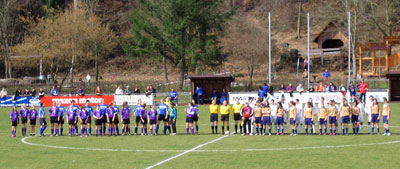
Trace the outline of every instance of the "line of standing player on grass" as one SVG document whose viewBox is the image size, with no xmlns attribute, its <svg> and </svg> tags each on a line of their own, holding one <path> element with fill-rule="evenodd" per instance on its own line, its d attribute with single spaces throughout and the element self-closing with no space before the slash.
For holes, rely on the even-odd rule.
<svg viewBox="0 0 400 169">
<path fill-rule="evenodd" d="M 94 120 L 96 132 L 95 136 L 102 136 L 106 135 L 111 136 L 119 135 L 119 117 L 122 122 L 122 136 L 131 135 L 131 129 L 130 125 L 132 116 L 136 119 L 134 135 L 138 135 L 138 128 L 140 127 L 142 136 L 147 135 L 158 135 L 160 122 L 162 121 L 164 125 L 163 134 L 167 135 L 167 130 L 170 135 L 176 135 L 176 123 L 178 112 L 175 107 L 175 103 L 171 101 L 169 96 L 161 100 L 157 107 L 152 105 L 148 111 L 146 104 L 142 104 L 140 99 L 132 111 L 127 102 L 124 101 L 121 112 L 115 101 L 108 105 L 104 104 L 104 100 L 93 109 L 89 104 L 89 100 L 83 107 L 76 106 L 73 99 L 70 105 L 65 108 L 58 102 L 53 102 L 53 105 L 49 108 L 48 115 L 50 117 L 51 131 L 51 136 L 63 136 L 63 131 L 64 121 L 68 122 L 69 136 L 78 135 L 78 124 L 81 124 L 81 137 L 92 135 L 92 117 Z M 47 127 L 47 116 L 43 105 L 41 105 L 38 112 L 33 105 L 29 111 L 24 103 L 19 110 L 14 106 L 10 113 L 10 117 L 12 125 L 12 137 L 16 137 L 16 129 L 19 122 L 22 124 L 22 136 L 26 136 L 26 126 L 29 122 L 31 126 L 31 136 L 35 136 L 35 129 L 37 118 L 39 118 L 40 128 L 39 136 L 44 136 L 44 132 Z M 186 120 L 186 135 L 191 129 L 191 134 L 198 134 L 198 129 L 199 110 L 193 99 L 185 111 L 187 115 Z M 148 122 L 150 125 L 150 133 L 148 133 L 147 128 Z M 106 134 L 107 127 L 108 129 Z"/>
<path fill-rule="evenodd" d="M 381 111 L 376 99 L 371 96 L 365 107 L 360 98 L 354 99 L 351 105 L 344 97 L 341 104 L 337 106 L 334 100 L 327 101 L 322 97 L 320 102 L 316 106 L 310 98 L 305 106 L 297 99 L 286 103 L 283 97 L 277 104 L 274 99 L 262 101 L 261 99 L 256 102 L 251 98 L 245 105 L 239 103 L 238 98 L 232 106 L 232 111 L 235 124 L 235 135 L 239 132 L 243 135 L 267 135 L 266 130 L 268 127 L 268 135 L 272 135 L 272 125 L 274 125 L 276 135 L 283 135 L 287 132 L 288 122 L 291 126 L 291 135 L 295 136 L 300 133 L 309 134 L 316 134 L 315 123 L 319 124 L 319 135 L 327 135 L 329 126 L 329 135 L 336 135 L 338 132 L 338 123 L 341 122 L 341 135 L 349 135 L 349 124 L 352 123 L 353 133 L 356 135 L 364 132 L 364 113 L 367 117 L 369 134 L 380 134 L 379 127 L 379 121 L 383 119 L 385 131 L 384 135 L 390 136 L 390 132 L 388 123 L 390 116 L 390 107 L 387 98 L 383 97 L 383 107 Z M 211 127 L 212 134 L 218 134 L 218 113 L 221 113 L 221 122 L 222 134 L 230 134 L 229 127 L 229 117 L 231 112 L 231 108 L 225 100 L 221 106 L 217 105 L 214 99 L 209 107 Z M 227 130 L 225 133 L 225 126 Z M 254 133 L 254 127 L 256 131 Z"/>
</svg>

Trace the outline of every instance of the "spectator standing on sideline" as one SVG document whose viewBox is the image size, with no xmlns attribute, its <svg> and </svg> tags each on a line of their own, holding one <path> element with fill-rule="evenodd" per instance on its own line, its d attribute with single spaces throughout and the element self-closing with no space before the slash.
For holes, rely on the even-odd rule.
<svg viewBox="0 0 400 169">
<path fill-rule="evenodd" d="M 51 81 L 51 74 L 49 72 L 47 76 L 48 83 L 52 82 Z"/>
<path fill-rule="evenodd" d="M 55 85 L 54 85 L 51 90 L 50 93 L 52 96 L 58 96 L 60 92 L 59 91 L 56 87 Z"/>
<path fill-rule="evenodd" d="M 45 93 L 42 87 L 41 89 L 40 87 L 39 91 L 38 95 L 39 93 L 39 98 L 40 100 L 43 96 L 44 98 Z"/>
<path fill-rule="evenodd" d="M 81 87 L 80 86 L 77 92 L 77 95 L 80 96 L 85 96 L 85 90 Z"/>
<path fill-rule="evenodd" d="M 217 100 L 218 94 L 216 89 L 214 87 L 211 98 L 213 100 Z"/>
<path fill-rule="evenodd" d="M 262 89 L 264 92 L 264 97 L 267 97 L 269 88 L 268 87 L 268 86 L 265 82 L 262 87 Z"/>
<path fill-rule="evenodd" d="M 132 94 L 132 90 L 131 90 L 129 85 L 127 86 L 126 87 L 126 88 L 124 92 L 126 95 L 131 95 Z"/>
<path fill-rule="evenodd" d="M 308 81 L 308 73 L 306 69 L 305 69 L 302 75 L 303 81 L 304 83 Z"/>
<path fill-rule="evenodd" d="M 115 92 L 115 95 L 123 95 L 124 93 L 121 87 L 122 86 L 118 86 Z"/>
<path fill-rule="evenodd" d="M 301 83 L 300 82 L 296 89 L 297 92 L 301 95 L 304 91 L 304 89 Z M 312 86 L 311 85 L 311 87 L 312 87 Z"/>
<path fill-rule="evenodd" d="M 293 97 L 293 93 L 294 89 L 291 82 L 290 84 L 289 82 L 289 84 L 286 90 L 287 90 L 287 91 L 290 95 L 290 97 Z"/>
<path fill-rule="evenodd" d="M 23 93 L 23 96 L 30 96 L 30 91 L 27 89 L 25 89 Z"/>
<path fill-rule="evenodd" d="M 351 102 L 354 102 L 355 100 L 356 93 L 356 89 L 352 82 L 351 82 L 348 90 L 349 90 L 351 98 Z"/>
<path fill-rule="evenodd" d="M 339 90 L 342 94 L 344 98 L 345 97 L 347 92 L 347 90 L 343 83 L 342 82 L 339 88 Z"/>
<path fill-rule="evenodd" d="M 82 78 L 79 78 L 78 85 L 78 87 L 83 87 L 84 86 L 84 82 L 83 82 Z"/>
<path fill-rule="evenodd" d="M 91 77 L 90 74 L 87 74 L 86 78 L 88 85 L 89 88 L 90 86 Z"/>
<path fill-rule="evenodd" d="M 323 77 L 325 81 L 325 83 L 328 83 L 329 79 L 330 75 L 331 76 L 329 71 L 326 69 L 325 70 L 323 73 Z"/>
<path fill-rule="evenodd" d="M 1 93 L 0 91 L 0 96 L 3 100 L 7 95 L 7 90 L 4 89 L 6 88 L 2 88 Z"/>
<path fill-rule="evenodd" d="M 271 84 L 269 82 L 268 87 L 268 93 L 273 96 L 274 89 L 273 88 Z"/>
<path fill-rule="evenodd" d="M 135 87 L 134 92 L 136 94 L 140 94 L 140 89 L 137 87 Z"/>
<path fill-rule="evenodd" d="M 227 98 L 226 90 L 224 88 L 222 91 L 220 101 L 222 105 L 223 103 Z"/>
<path fill-rule="evenodd" d="M 262 86 L 260 86 L 258 92 L 258 98 L 259 96 L 258 100 L 262 102 L 264 98 L 265 94 L 265 93 Z"/>
<path fill-rule="evenodd" d="M 98 86 L 97 85 L 95 92 L 96 95 L 98 96 L 102 95 L 102 91 L 100 87 Z"/>
<path fill-rule="evenodd" d="M 309 64 L 310 68 L 310 72 L 313 72 L 313 63 L 311 59 L 310 58 Z"/>
<path fill-rule="evenodd" d="M 368 84 L 363 81 L 365 80 L 362 80 L 359 86 L 360 90 L 360 98 L 363 102 L 364 103 L 365 103 L 366 97 L 366 93 L 368 90 Z"/>
<path fill-rule="evenodd" d="M 197 85 L 196 91 L 198 104 L 203 104 L 204 98 L 204 92 L 202 88 L 198 86 Z"/>
<path fill-rule="evenodd" d="M 171 101 L 175 101 L 176 105 L 178 105 L 178 93 L 172 88 L 169 94 L 169 95 L 171 99 Z"/>
<path fill-rule="evenodd" d="M 20 88 L 18 88 L 15 93 L 16 98 L 17 97 L 22 95 L 22 92 Z"/>
<path fill-rule="evenodd" d="M 30 92 L 30 96 L 35 97 L 36 95 L 36 91 L 33 87 Z"/>
</svg>

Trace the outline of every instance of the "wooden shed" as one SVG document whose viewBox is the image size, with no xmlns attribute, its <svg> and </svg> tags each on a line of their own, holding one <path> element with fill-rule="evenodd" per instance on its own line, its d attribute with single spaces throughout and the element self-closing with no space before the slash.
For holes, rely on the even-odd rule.
<svg viewBox="0 0 400 169">
<path fill-rule="evenodd" d="M 346 47 L 348 44 L 348 38 L 346 33 L 344 33 L 342 26 L 334 22 L 330 22 L 317 36 L 313 41 L 313 42 L 318 43 L 318 48 L 320 49 L 335 48 Z"/>
<path fill-rule="evenodd" d="M 213 90 L 214 89 L 216 89 L 218 93 L 218 100 L 220 99 L 223 89 L 225 89 L 227 96 L 227 101 L 229 97 L 228 95 L 231 90 L 231 82 L 235 81 L 234 80 L 234 78 L 231 74 L 227 74 L 225 75 L 189 75 L 188 77 L 191 81 L 191 92 L 192 98 L 194 98 L 196 87 L 199 87 L 198 86 L 202 88 L 204 92 L 204 103 L 211 103 L 211 98 Z"/>
<path fill-rule="evenodd" d="M 389 98 L 387 98 L 391 101 L 400 101 L 400 72 L 388 72 L 385 77 L 389 79 Z"/>
</svg>

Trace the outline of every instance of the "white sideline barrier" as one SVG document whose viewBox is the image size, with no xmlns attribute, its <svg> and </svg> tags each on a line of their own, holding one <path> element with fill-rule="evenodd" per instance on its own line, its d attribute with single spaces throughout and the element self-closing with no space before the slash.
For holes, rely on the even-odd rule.
<svg viewBox="0 0 400 169">
<path fill-rule="evenodd" d="M 280 100 L 282 96 L 284 97 L 286 102 L 289 101 L 295 101 L 293 100 L 298 99 L 303 103 L 308 102 L 309 98 L 312 98 L 313 102 L 317 103 L 320 102 L 321 98 L 324 97 L 325 101 L 334 100 L 338 103 L 341 103 L 343 96 L 341 92 L 320 92 L 306 93 L 302 93 L 301 95 L 298 93 L 293 93 L 293 98 L 292 96 L 291 98 L 289 93 L 280 93 L 276 92 L 273 96 L 269 94 L 268 95 L 266 99 L 268 100 L 275 99 L 275 101 L 280 101 Z M 248 102 L 250 98 L 258 99 L 258 93 L 254 92 L 242 93 L 238 93 L 230 92 L 229 95 L 229 104 L 234 104 L 236 99 L 238 99 L 241 104 Z M 367 92 L 366 97 L 367 101 L 369 96 L 372 96 L 377 99 L 378 102 L 382 102 L 384 97 L 388 98 L 388 91 L 385 91 L 381 92 Z M 347 92 L 346 97 L 346 99 L 350 100 L 350 93 Z M 359 94 L 356 95 L 359 96 Z"/>
<path fill-rule="evenodd" d="M 139 99 L 141 99 L 142 103 L 143 103 L 147 105 L 153 105 L 155 102 L 154 97 L 155 96 L 151 95 L 146 96 L 144 93 L 143 95 L 117 95 L 113 96 L 115 97 L 116 104 L 119 106 L 123 104 L 123 102 L 127 101 L 128 103 L 128 105 L 137 105 Z"/>
</svg>

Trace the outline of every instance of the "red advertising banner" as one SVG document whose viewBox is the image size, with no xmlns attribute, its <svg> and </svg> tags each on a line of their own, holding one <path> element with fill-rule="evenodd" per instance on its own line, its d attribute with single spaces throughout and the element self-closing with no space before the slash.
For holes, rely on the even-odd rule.
<svg viewBox="0 0 400 169">
<path fill-rule="evenodd" d="M 47 106 L 52 106 L 53 101 L 60 102 L 61 102 L 62 106 L 66 106 L 70 105 L 72 100 L 75 100 L 75 104 L 79 106 L 81 106 L 85 104 L 87 99 L 88 100 L 89 100 L 91 106 L 94 106 L 100 103 L 102 98 L 103 100 L 104 98 L 104 103 L 108 105 L 110 103 L 115 100 L 113 95 L 104 95 L 102 96 L 45 96 L 40 99 L 40 102 L 44 104 L 44 106 L 49 107 Z"/>
</svg>

